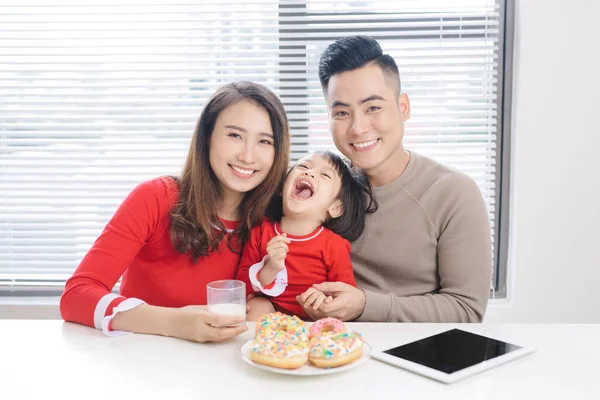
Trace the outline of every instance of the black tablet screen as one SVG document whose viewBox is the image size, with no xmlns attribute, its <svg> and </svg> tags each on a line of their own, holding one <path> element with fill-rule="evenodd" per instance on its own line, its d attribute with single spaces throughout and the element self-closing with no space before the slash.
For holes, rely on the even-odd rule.
<svg viewBox="0 0 600 400">
<path fill-rule="evenodd" d="M 457 329 L 453 329 L 439 334 L 384 351 L 387 354 L 414 362 L 448 374 L 452 373 L 493 358 L 500 356 L 520 348 L 519 346 L 478 335 Z"/>
</svg>

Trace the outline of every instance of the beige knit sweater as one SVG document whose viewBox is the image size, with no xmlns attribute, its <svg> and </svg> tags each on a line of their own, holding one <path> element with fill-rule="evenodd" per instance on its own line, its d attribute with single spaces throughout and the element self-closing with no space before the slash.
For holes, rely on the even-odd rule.
<svg viewBox="0 0 600 400">
<path fill-rule="evenodd" d="M 483 319 L 490 291 L 492 267 L 491 239 L 488 212 L 479 188 L 471 177 L 411 151 L 411 158 L 403 174 L 393 182 L 373 189 L 380 208 L 376 213 L 367 216 L 365 232 L 353 245 L 352 259 L 358 287 L 364 289 L 366 294 L 366 307 L 357 321 L 427 322 L 477 322 Z"/>
</svg>

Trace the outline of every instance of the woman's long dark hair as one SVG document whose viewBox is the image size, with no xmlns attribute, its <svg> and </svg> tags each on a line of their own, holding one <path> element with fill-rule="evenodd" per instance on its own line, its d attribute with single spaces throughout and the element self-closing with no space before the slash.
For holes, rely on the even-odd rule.
<svg viewBox="0 0 600 400">
<path fill-rule="evenodd" d="M 289 125 L 282 102 L 271 90 L 259 84 L 243 81 L 225 85 L 216 91 L 205 106 L 196 125 L 185 165 L 178 181 L 180 191 L 179 198 L 171 213 L 171 238 L 174 246 L 182 254 L 188 253 L 196 260 L 199 256 L 203 256 L 216 249 L 225 236 L 226 232 L 225 228 L 217 216 L 218 205 L 222 197 L 220 184 L 209 163 L 210 140 L 218 117 L 224 109 L 242 100 L 249 100 L 266 110 L 269 115 L 274 138 L 274 162 L 264 181 L 252 190 L 246 193 L 240 204 L 241 219 L 236 229 L 227 239 L 227 244 L 231 251 L 239 252 L 248 238 L 252 227 L 261 223 L 266 209 L 273 196 L 281 191 L 282 179 L 286 172 L 289 160 Z M 234 244 L 229 238 L 236 238 Z"/>
<path fill-rule="evenodd" d="M 352 169 L 349 161 L 332 151 L 314 152 L 329 161 L 341 178 L 341 187 L 337 199 L 341 201 L 343 209 L 343 213 L 339 217 L 326 220 L 323 224 L 326 227 L 351 242 L 359 238 L 364 231 L 365 221 L 365 215 L 376 211 L 378 207 L 377 203 L 373 195 L 371 186 L 366 176 L 362 170 L 358 169 Z M 283 213 L 282 197 L 279 195 L 273 198 L 267 210 L 267 216 L 275 221 L 280 221 Z"/>
</svg>

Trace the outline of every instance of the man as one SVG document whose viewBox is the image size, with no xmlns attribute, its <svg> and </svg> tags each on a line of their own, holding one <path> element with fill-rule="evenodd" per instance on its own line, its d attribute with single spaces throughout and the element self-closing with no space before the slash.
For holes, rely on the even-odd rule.
<svg viewBox="0 0 600 400">
<path fill-rule="evenodd" d="M 480 322 L 484 317 L 491 283 L 492 261 L 490 230 L 487 210 L 477 183 L 465 174 L 404 148 L 403 144 L 404 124 L 410 117 L 410 103 L 407 95 L 402 93 L 398 68 L 393 58 L 384 54 L 376 40 L 362 36 L 352 36 L 333 42 L 322 54 L 319 66 L 319 77 L 329 112 L 331 132 L 336 146 L 354 165 L 363 169 L 372 185 L 379 209 L 367 217 L 365 232 L 353 245 L 352 258 L 358 289 L 340 282 L 322 283 L 314 287 L 332 296 L 334 300 L 315 310 L 305 309 L 315 319 L 327 316 L 348 320 L 390 322 Z"/>
</svg>

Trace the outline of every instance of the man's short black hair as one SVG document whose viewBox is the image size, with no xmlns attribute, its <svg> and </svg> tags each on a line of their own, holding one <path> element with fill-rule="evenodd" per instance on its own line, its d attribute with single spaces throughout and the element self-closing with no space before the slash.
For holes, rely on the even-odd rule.
<svg viewBox="0 0 600 400">
<path fill-rule="evenodd" d="M 384 54 L 379 44 L 374 38 L 366 36 L 348 36 L 340 39 L 329 45 L 322 54 L 319 63 L 319 77 L 322 89 L 326 93 L 329 81 L 332 76 L 340 73 L 357 69 L 362 67 L 371 62 L 375 62 L 382 70 L 388 82 L 399 95 L 401 89 L 399 71 L 395 60 L 389 54 Z"/>
</svg>

